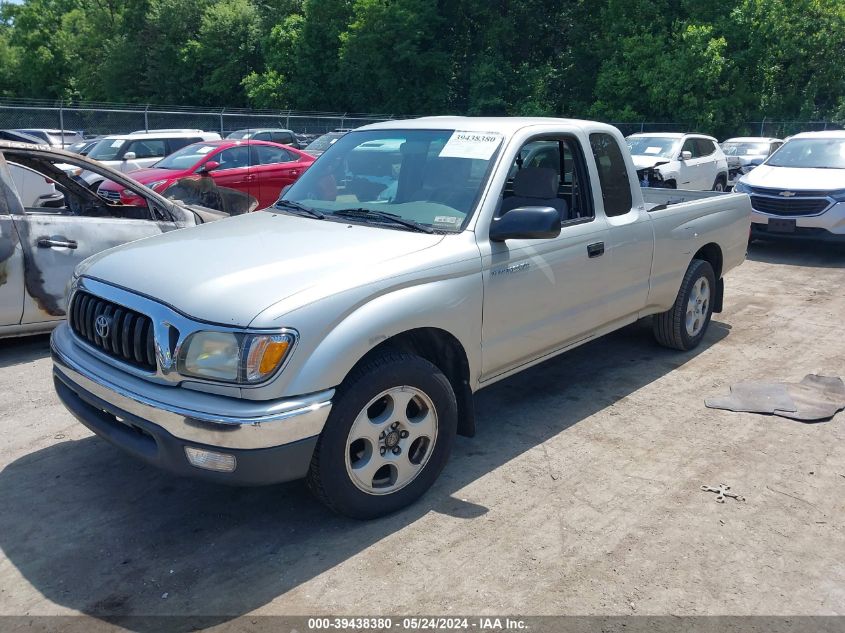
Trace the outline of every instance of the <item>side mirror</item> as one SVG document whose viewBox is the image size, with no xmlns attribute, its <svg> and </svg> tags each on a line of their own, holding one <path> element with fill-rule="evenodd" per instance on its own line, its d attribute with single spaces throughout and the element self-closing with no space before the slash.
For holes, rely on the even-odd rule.
<svg viewBox="0 0 845 633">
<path fill-rule="evenodd" d="M 548 239 L 556 237 L 560 234 L 562 217 L 559 211 L 551 207 L 530 206 L 532 207 L 518 207 L 493 220 L 490 230 L 489 237 L 490 241 L 502 242 L 509 239 Z"/>
<path fill-rule="evenodd" d="M 199 168 L 198 173 L 207 173 L 212 171 L 220 167 L 220 163 L 216 161 L 210 160 L 205 163 Z"/>
<path fill-rule="evenodd" d="M 131 161 L 136 159 L 136 153 L 134 152 L 126 152 L 123 156 L 123 160 L 126 161 Z"/>
<path fill-rule="evenodd" d="M 691 151 L 686 150 L 688 151 L 682 151 L 681 154 L 681 160 L 686 161 L 691 159 L 692 155 Z"/>
</svg>

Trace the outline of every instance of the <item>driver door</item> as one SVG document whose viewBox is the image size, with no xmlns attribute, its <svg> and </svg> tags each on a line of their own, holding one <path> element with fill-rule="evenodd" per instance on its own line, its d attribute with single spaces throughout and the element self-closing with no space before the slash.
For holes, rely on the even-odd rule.
<svg viewBox="0 0 845 633">
<path fill-rule="evenodd" d="M 47 159 L 38 152 L 21 149 L 8 152 L 6 158 L 28 162 L 28 166 L 49 178 L 64 195 L 62 207 L 24 207 L 16 193 L 14 204 L 10 206 L 10 223 L 18 237 L 22 257 L 25 292 L 21 297 L 22 307 L 19 317 L 22 325 L 61 320 L 65 315 L 66 293 L 74 269 L 84 259 L 99 252 L 118 245 L 178 228 L 182 223 L 155 220 L 142 188 L 138 184 L 138 195 L 144 199 L 143 206 L 114 205 L 100 198 L 68 177 L 62 183 L 59 175 L 49 176 L 49 169 L 56 169 L 55 164 L 68 162 L 64 156 Z"/>
</svg>

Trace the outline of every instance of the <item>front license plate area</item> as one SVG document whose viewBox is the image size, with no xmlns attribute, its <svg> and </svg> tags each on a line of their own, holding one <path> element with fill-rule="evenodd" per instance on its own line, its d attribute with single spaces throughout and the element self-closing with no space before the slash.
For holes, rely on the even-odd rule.
<svg viewBox="0 0 845 633">
<path fill-rule="evenodd" d="M 769 219 L 768 226 L 768 231 L 775 233 L 794 233 L 796 229 L 796 221 L 793 219 Z"/>
</svg>

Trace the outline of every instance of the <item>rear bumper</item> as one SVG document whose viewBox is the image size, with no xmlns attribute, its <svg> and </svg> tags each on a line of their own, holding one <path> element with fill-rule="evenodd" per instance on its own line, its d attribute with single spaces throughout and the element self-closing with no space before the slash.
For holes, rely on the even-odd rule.
<svg viewBox="0 0 845 633">
<path fill-rule="evenodd" d="M 316 442 L 331 409 L 332 390 L 299 398 L 262 402 L 223 397 L 177 387 L 157 385 L 121 374 L 76 346 L 67 324 L 63 324 L 54 333 L 51 342 L 56 392 L 67 409 L 81 422 L 99 436 L 138 458 L 174 473 L 239 485 L 259 485 L 282 482 L 305 477 Z M 230 472 L 221 472 L 193 466 L 188 459 L 185 448 L 216 452 L 234 458 L 235 468 Z"/>
</svg>

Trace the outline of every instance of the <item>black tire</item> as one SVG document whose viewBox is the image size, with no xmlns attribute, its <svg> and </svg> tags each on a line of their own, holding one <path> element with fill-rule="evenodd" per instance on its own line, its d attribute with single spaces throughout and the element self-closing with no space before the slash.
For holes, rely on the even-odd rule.
<svg viewBox="0 0 845 633">
<path fill-rule="evenodd" d="M 683 351 L 687 351 L 696 347 L 706 334 L 712 316 L 714 295 L 716 288 L 715 274 L 709 262 L 702 260 L 694 259 L 688 267 L 672 309 L 653 316 L 653 332 L 658 343 L 663 346 Z M 687 307 L 692 291 L 702 278 L 706 279 L 709 289 L 709 297 L 704 314 L 704 322 L 700 329 L 694 336 L 687 331 L 686 321 Z"/>
<path fill-rule="evenodd" d="M 725 192 L 727 190 L 726 179 L 722 176 L 718 176 L 715 181 L 713 187 L 713 191 L 721 192 Z"/>
<path fill-rule="evenodd" d="M 417 356 L 403 352 L 390 351 L 375 357 L 352 371 L 338 389 L 331 413 L 317 443 L 306 481 L 309 488 L 318 499 L 335 512 L 357 519 L 371 519 L 394 512 L 410 504 L 427 491 L 437 478 L 448 460 L 457 430 L 457 403 L 452 387 L 445 375 L 432 363 Z M 385 391 L 400 386 L 409 386 L 424 393 L 433 403 L 437 419 L 437 433 L 433 445 L 427 449 L 431 453 L 421 470 L 408 484 L 394 492 L 383 494 L 370 494 L 359 488 L 347 471 L 346 463 L 350 431 L 357 417 L 373 398 Z"/>
</svg>

